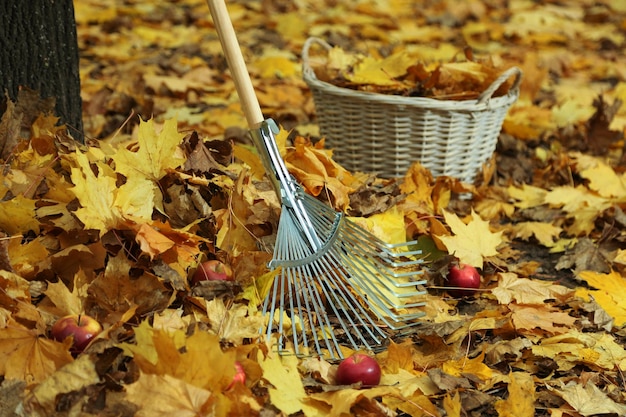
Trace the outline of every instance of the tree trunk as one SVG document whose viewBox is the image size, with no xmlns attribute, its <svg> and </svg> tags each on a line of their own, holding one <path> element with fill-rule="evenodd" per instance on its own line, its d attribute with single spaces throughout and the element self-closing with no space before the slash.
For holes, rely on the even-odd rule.
<svg viewBox="0 0 626 417">
<path fill-rule="evenodd" d="M 5 90 L 12 100 L 16 100 L 19 87 L 26 87 L 39 92 L 42 98 L 53 97 L 55 101 L 55 115 L 60 118 L 60 122 L 67 125 L 69 133 L 76 139 L 83 142 L 82 113 L 82 103 L 80 94 L 79 58 L 73 0 L 0 0 L 0 82 L 1 94 L 4 99 Z"/>
</svg>

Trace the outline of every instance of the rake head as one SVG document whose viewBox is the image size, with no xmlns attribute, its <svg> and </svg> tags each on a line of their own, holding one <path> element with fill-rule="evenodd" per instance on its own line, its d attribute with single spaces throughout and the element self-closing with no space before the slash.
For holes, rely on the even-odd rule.
<svg viewBox="0 0 626 417">
<path fill-rule="evenodd" d="M 341 343 L 347 343 L 354 349 L 374 349 L 382 344 L 387 337 L 384 328 L 396 330 L 418 323 L 414 320 L 422 316 L 420 298 L 425 292 L 422 287 L 424 283 L 419 267 L 422 262 L 419 250 L 411 250 L 417 242 L 408 242 L 392 245 L 384 242 L 340 213 L 306 193 L 288 174 L 276 147 L 271 126 L 267 125 L 252 132 L 268 151 L 283 205 L 272 260 L 269 267 L 281 269 L 263 305 L 263 313 L 269 319 L 265 331 L 267 338 L 278 335 L 278 351 L 294 353 L 301 356 L 315 353 L 335 358 L 342 358 Z"/>
<path fill-rule="evenodd" d="M 374 348 L 382 343 L 386 337 L 383 327 L 398 329 L 412 324 L 421 314 L 414 309 L 420 305 L 418 298 L 424 291 L 420 288 L 418 251 L 406 249 L 412 242 L 401 245 L 387 245 L 368 232 L 352 223 L 341 214 L 306 194 L 289 174 L 276 145 L 274 134 L 279 132 L 274 120 L 264 118 L 223 0 L 208 0 L 208 5 L 256 147 L 264 166 L 282 204 L 282 209 L 273 259 L 269 266 L 281 269 L 264 303 L 263 311 L 268 319 L 266 334 L 270 340 L 277 333 L 279 351 L 293 350 L 296 355 L 309 355 L 313 349 L 320 355 L 327 353 L 333 358 L 342 356 L 339 339 L 335 333 L 340 330 L 353 348 Z"/>
</svg>

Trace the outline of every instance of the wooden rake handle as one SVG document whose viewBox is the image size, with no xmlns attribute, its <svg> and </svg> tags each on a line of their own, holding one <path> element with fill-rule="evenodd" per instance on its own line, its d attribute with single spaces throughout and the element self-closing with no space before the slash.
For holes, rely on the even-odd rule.
<svg viewBox="0 0 626 417">
<path fill-rule="evenodd" d="M 224 0 L 207 0 L 211 15 L 226 59 L 239 97 L 243 112 L 248 123 L 248 127 L 252 129 L 258 128 L 259 124 L 263 122 L 264 118 L 249 74 L 229 15 Z"/>
</svg>

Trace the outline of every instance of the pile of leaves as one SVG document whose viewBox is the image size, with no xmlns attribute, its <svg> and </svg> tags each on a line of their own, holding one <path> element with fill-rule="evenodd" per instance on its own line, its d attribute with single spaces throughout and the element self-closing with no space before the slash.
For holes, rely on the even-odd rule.
<svg viewBox="0 0 626 417">
<path fill-rule="evenodd" d="M 624 55 L 626 11 L 621 1 L 538 3 L 519 1 L 464 2 L 440 1 L 417 5 L 402 1 L 376 2 L 234 2 L 229 4 L 263 109 L 287 128 L 277 138 L 290 170 L 308 192 L 343 211 L 384 239 L 393 235 L 399 217 L 409 238 L 417 238 L 428 260 L 424 270 L 428 283 L 421 325 L 396 333 L 374 355 L 383 369 L 379 387 L 335 386 L 335 361 L 279 355 L 257 333 L 266 321 L 257 308 L 275 272 L 266 268 L 281 206 L 246 136 L 242 114 L 203 0 L 165 3 L 90 0 L 76 5 L 82 56 L 83 95 L 88 144 L 79 146 L 34 95 L 10 103 L 0 122 L 3 143 L 0 191 L 0 415 L 198 416 L 275 415 L 332 416 L 585 416 L 626 414 L 624 371 L 626 367 L 626 307 L 622 296 L 626 286 L 626 167 L 624 151 L 626 80 Z M 383 51 L 390 43 L 419 43 L 421 53 L 439 53 L 437 60 L 447 62 L 466 45 L 489 56 L 498 67 L 521 66 L 525 75 L 519 100 L 508 114 L 493 162 L 485 166 L 476 184 L 462 184 L 450 177 L 434 177 L 417 162 L 401 179 L 387 180 L 341 168 L 317 136 L 312 101 L 301 76 L 299 52 L 307 36 L 320 36 L 345 50 Z M 49 328 L 57 318 L 70 313 L 92 315 L 105 329 L 81 355 L 72 355 L 69 340 L 53 341 Z M 446 269 L 455 261 L 477 266 L 482 273 L 482 288 L 471 297 L 453 298 L 444 289 Z M 191 285 L 189 279 L 201 261 L 214 258 L 232 264 L 235 282 Z M 236 360 L 244 366 L 247 383 L 231 385 Z"/>
<path fill-rule="evenodd" d="M 374 56 L 346 51 L 337 46 L 329 50 L 326 57 L 311 58 L 305 65 L 310 65 L 317 78 L 342 88 L 385 94 L 413 97 L 423 97 L 447 100 L 462 100 L 477 99 L 480 94 L 488 89 L 506 68 L 498 68 L 490 59 L 474 60 L 470 49 L 461 52 L 462 59 L 449 62 L 426 62 L 418 50 L 412 51 L 405 46 L 397 48 L 383 57 L 378 50 Z M 508 92 L 511 86 L 510 79 L 493 92 L 492 97 L 498 97 Z"/>
</svg>

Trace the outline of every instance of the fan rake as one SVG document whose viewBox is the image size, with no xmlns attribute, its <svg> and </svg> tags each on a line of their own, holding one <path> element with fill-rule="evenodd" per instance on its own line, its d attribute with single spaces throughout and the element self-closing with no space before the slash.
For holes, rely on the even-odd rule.
<svg viewBox="0 0 626 417">
<path fill-rule="evenodd" d="M 343 358 L 341 343 L 347 343 L 354 349 L 377 349 L 388 337 L 384 329 L 397 330 L 419 323 L 415 320 L 422 316 L 420 296 L 424 294 L 420 254 L 415 241 L 392 244 L 386 243 L 339 212 L 306 193 L 289 173 L 283 161 L 275 140 L 278 128 L 273 119 L 264 119 L 225 4 L 223 0 L 207 0 L 216 29 L 254 142 L 264 166 L 281 202 L 281 213 L 270 268 L 280 268 L 261 309 L 267 320 L 267 326 L 263 331 L 269 340 L 275 337 L 278 350 L 283 353 L 293 353 L 300 356 L 316 353 L 334 358 Z"/>
</svg>

